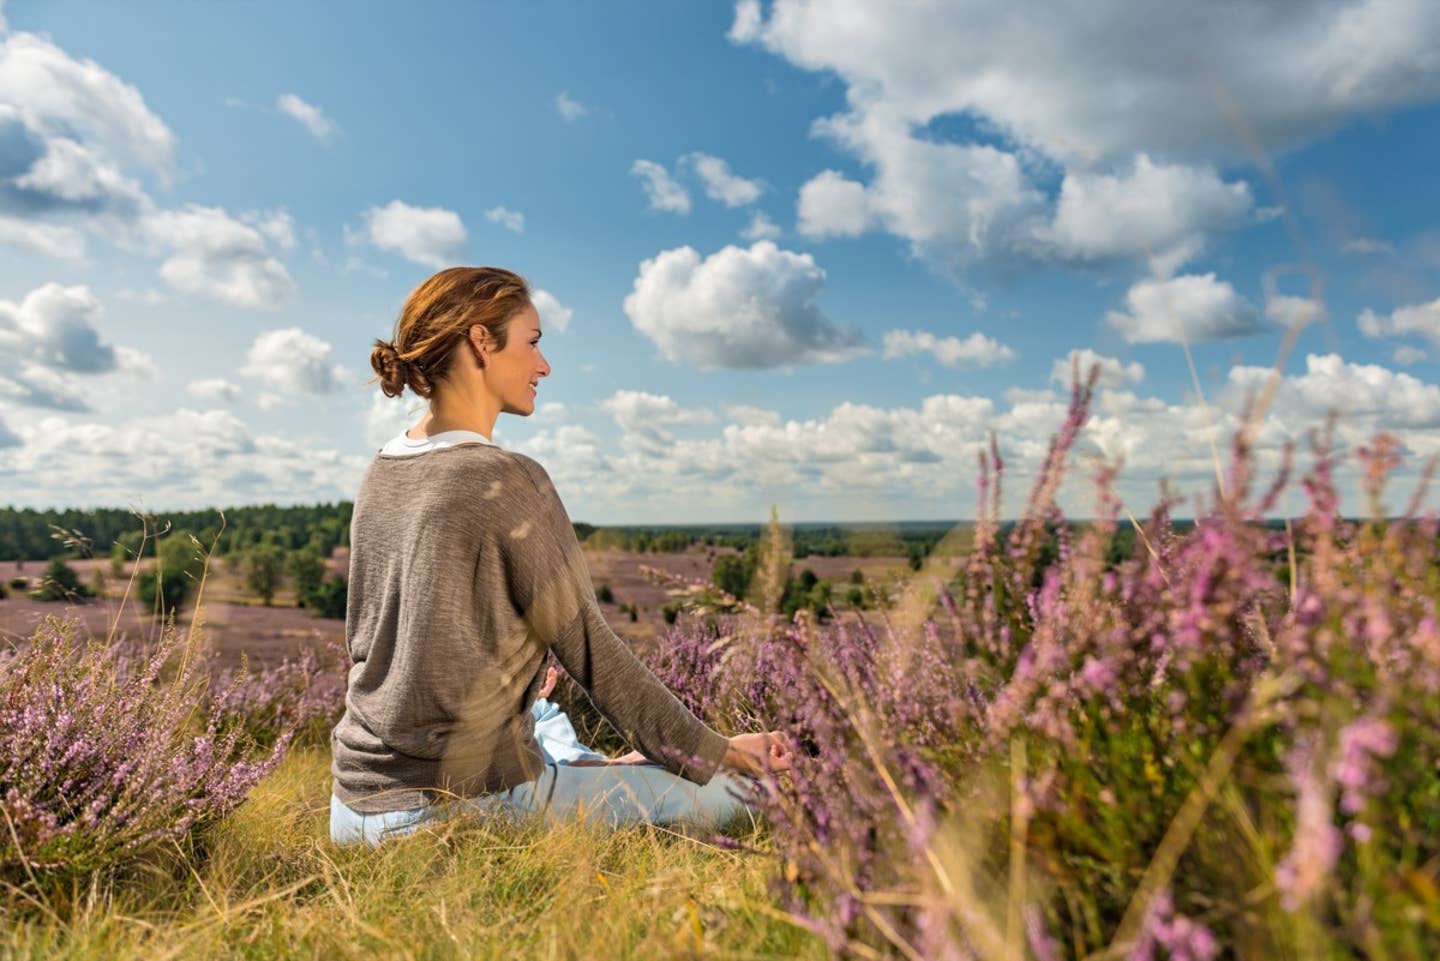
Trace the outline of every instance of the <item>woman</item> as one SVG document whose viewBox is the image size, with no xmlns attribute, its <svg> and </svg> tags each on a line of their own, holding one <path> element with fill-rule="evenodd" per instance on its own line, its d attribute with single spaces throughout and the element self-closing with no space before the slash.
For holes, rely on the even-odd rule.
<svg viewBox="0 0 1440 961">
<path fill-rule="evenodd" d="M 352 516 L 347 642 L 351 658 L 345 712 L 333 731 L 331 834 L 336 841 L 374 843 L 431 819 L 474 808 L 546 813 L 556 819 L 578 813 L 612 825 L 637 820 L 719 822 L 740 809 L 730 772 L 746 775 L 788 768 L 788 757 L 774 733 L 723 737 L 703 724 L 662 685 L 603 621 L 573 527 L 548 475 L 535 460 L 494 445 L 490 438 L 499 413 L 533 414 L 538 381 L 551 372 L 539 348 L 541 326 L 525 280 L 508 270 L 486 267 L 444 269 L 418 286 L 404 304 L 393 342 L 377 341 L 370 359 L 385 394 L 397 397 L 406 387 L 431 401 L 428 416 L 381 448 L 362 481 Z M 583 766 L 549 762 L 536 742 L 531 707 L 541 687 L 548 650 L 638 752 L 624 763 Z"/>
</svg>

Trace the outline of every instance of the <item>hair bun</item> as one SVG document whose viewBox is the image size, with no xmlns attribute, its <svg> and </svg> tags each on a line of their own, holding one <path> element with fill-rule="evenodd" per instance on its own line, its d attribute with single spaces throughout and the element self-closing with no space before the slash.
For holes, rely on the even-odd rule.
<svg viewBox="0 0 1440 961">
<path fill-rule="evenodd" d="M 388 341 L 376 339 L 370 358 L 372 367 L 379 379 L 382 391 L 386 396 L 393 397 L 399 396 L 403 391 L 409 378 L 409 363 L 402 358 L 394 344 Z"/>
</svg>

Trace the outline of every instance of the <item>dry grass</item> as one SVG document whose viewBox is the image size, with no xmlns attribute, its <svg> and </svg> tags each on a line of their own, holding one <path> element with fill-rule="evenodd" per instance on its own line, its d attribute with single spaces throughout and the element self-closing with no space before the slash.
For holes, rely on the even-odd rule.
<svg viewBox="0 0 1440 961">
<path fill-rule="evenodd" d="M 762 833 L 739 839 L 750 851 L 734 851 L 663 829 L 640 827 L 604 834 L 576 824 L 556 829 L 507 827 L 475 821 L 442 827 L 373 850 L 335 847 L 328 839 L 328 753 L 314 748 L 295 751 L 242 807 L 193 848 L 126 874 L 46 896 L 44 909 L 10 898 L 0 955 L 9 958 L 513 958 L 824 958 L 824 947 L 775 912 L 766 888 L 772 865 Z"/>
</svg>

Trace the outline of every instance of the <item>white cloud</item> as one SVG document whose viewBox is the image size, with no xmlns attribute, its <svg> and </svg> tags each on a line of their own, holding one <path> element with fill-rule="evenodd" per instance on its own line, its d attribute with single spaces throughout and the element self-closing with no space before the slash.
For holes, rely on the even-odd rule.
<svg viewBox="0 0 1440 961">
<path fill-rule="evenodd" d="M 953 0 L 899 5 L 881 0 L 777 0 L 765 10 L 754 0 L 737 3 L 729 38 L 762 46 L 802 69 L 836 74 L 846 85 L 845 111 L 816 121 L 812 129 L 850 153 L 866 172 L 861 180 L 828 171 L 811 180 L 800 194 L 800 229 L 809 236 L 840 236 L 878 227 L 908 240 L 914 252 L 943 267 L 1019 256 L 1086 260 L 1122 256 L 1142 240 L 1165 250 L 1171 269 L 1191 255 L 1209 231 L 1237 225 L 1250 200 L 1244 184 L 1221 184 L 1211 167 L 1304 143 L 1358 117 L 1428 100 L 1440 93 L 1440 8 L 1426 0 L 1299 0 L 1293 3 L 1143 4 L 1114 0 L 1057 7 L 1040 20 L 1017 16 L 1006 0 Z M 1105 192 L 1120 192 L 1129 232 L 1089 216 Z M 1141 178 L 1141 156 L 1158 158 L 1147 179 L 1169 179 L 1159 196 L 1125 188 Z M 1057 171 L 1070 179 L 1071 203 L 1058 206 L 1038 187 Z"/>
<path fill-rule="evenodd" d="M 139 304 L 146 306 L 157 306 L 168 302 L 170 297 L 158 289 L 150 288 L 139 290 L 128 288 L 119 288 L 114 293 L 114 298 L 123 302 Z"/>
<path fill-rule="evenodd" d="M 570 96 L 568 91 L 561 91 L 555 98 L 555 107 L 557 111 L 566 122 L 573 122 L 587 116 L 589 111 L 585 104 Z"/>
<path fill-rule="evenodd" d="M 338 132 L 339 126 L 318 107 L 304 100 L 292 93 L 286 93 L 279 96 L 275 107 L 282 113 L 293 118 L 304 126 L 313 137 L 323 142 L 329 142 Z"/>
<path fill-rule="evenodd" d="M 774 239 L 782 233 L 781 229 L 766 216 L 763 211 L 755 210 L 752 215 L 750 223 L 741 231 L 741 235 L 744 239 L 751 240 Z"/>
<path fill-rule="evenodd" d="M 240 220 L 255 227 L 268 239 L 282 249 L 291 250 L 297 246 L 293 219 L 289 212 L 283 208 L 267 211 L 249 211 L 241 214 Z"/>
<path fill-rule="evenodd" d="M 650 209 L 683 214 L 688 214 L 691 208 L 690 196 L 684 187 L 674 180 L 663 165 L 644 159 L 638 159 L 632 164 L 631 174 L 640 178 L 649 202 Z"/>
<path fill-rule="evenodd" d="M 1428 359 L 1428 355 L 1425 350 L 1409 345 L 1401 345 L 1396 347 L 1392 355 L 1393 361 L 1397 364 L 1404 366 L 1412 365 Z"/>
<path fill-rule="evenodd" d="M 566 332 L 573 316 L 573 310 L 562 305 L 554 295 L 545 290 L 539 288 L 532 290 L 532 303 L 540 317 L 542 331 Z"/>
<path fill-rule="evenodd" d="M 468 235 L 459 215 L 445 208 L 412 206 L 397 199 L 382 207 L 370 207 L 362 215 L 365 239 L 378 248 L 396 253 L 415 263 L 438 269 L 464 262 L 468 252 Z"/>
<path fill-rule="evenodd" d="M 24 359 L 59 370 L 82 373 L 101 373 L 117 368 L 117 359 L 114 347 L 102 341 L 96 324 L 103 314 L 102 304 L 88 288 L 82 285 L 67 287 L 51 281 L 29 292 L 20 303 L 0 300 L 0 351 L 8 360 Z"/>
<path fill-rule="evenodd" d="M 0 396 L 22 405 L 71 412 L 85 412 L 93 409 L 84 389 L 78 379 L 66 373 L 31 362 L 21 361 L 17 368 L 7 371 L 0 368 Z"/>
<path fill-rule="evenodd" d="M 1354 116 L 1418 102 L 1440 93 L 1440 63 L 1432 56 L 1440 36 L 1440 10 L 1426 0 L 1306 0 L 1282 6 L 1233 2 L 1196 7 L 1108 0 L 1053 9 L 1042 19 L 1015 17 L 1004 0 L 963 0 L 898 6 L 879 0 L 776 0 L 763 23 L 756 4 L 739 4 L 731 37 L 760 44 L 805 69 L 834 71 L 847 81 L 855 110 L 886 109 L 914 125 L 957 112 L 982 120 L 1018 143 L 1065 162 L 1122 161 L 1143 150 L 1170 156 L 1223 156 L 1248 159 L 1253 148 L 1279 149 L 1325 133 Z M 1192 56 L 1196 48 L 1210 51 L 1205 59 Z"/>
<path fill-rule="evenodd" d="M 86 256 L 86 230 L 114 236 L 122 233 L 126 221 L 152 206 L 138 178 L 146 176 L 167 184 L 173 170 L 175 139 L 168 127 L 150 110 L 137 90 L 93 61 L 73 58 L 45 37 L 23 32 L 0 36 L 0 243 L 72 261 Z"/>
<path fill-rule="evenodd" d="M 670 397 L 637 390 L 620 389 L 610 396 L 598 402 L 598 406 L 611 415 L 622 429 L 629 431 L 642 430 L 655 425 L 688 425 L 714 422 L 715 417 L 712 412 L 705 410 L 691 410 L 683 408 Z"/>
<path fill-rule="evenodd" d="M 312 437 L 257 434 L 230 411 L 181 409 L 168 413 L 164 430 L 157 430 L 152 416 L 135 417 L 116 425 L 52 416 L 11 425 L 24 444 L 7 451 L 2 471 L 18 505 L 47 508 L 56 504 L 134 506 L 149 509 L 206 509 L 248 503 L 311 503 L 352 498 L 370 458 L 341 452 Z"/>
<path fill-rule="evenodd" d="M 266 331 L 257 336 L 246 354 L 246 363 L 238 372 L 271 388 L 283 397 L 295 394 L 322 394 L 331 392 L 355 378 L 340 365 L 331 363 L 332 345 L 296 327 Z"/>
<path fill-rule="evenodd" d="M 913 253 L 942 268 L 959 267 L 980 259 L 1010 256 L 1029 243 L 1028 236 L 1045 206 L 1045 196 L 1031 183 L 1016 154 L 987 145 L 946 143 L 914 137 L 905 120 L 889 110 L 877 109 L 833 116 L 816 122 L 815 131 L 853 153 L 876 172 L 867 186 L 829 170 L 802 186 L 798 218 L 802 232 L 814 236 L 844 236 L 878 226 L 909 240 Z"/>
<path fill-rule="evenodd" d="M 601 400 L 598 406 L 610 414 L 622 431 L 624 444 L 627 449 L 638 449 L 657 454 L 674 444 L 675 436 L 664 428 L 671 426 L 681 426 L 710 423 L 716 418 L 710 411 L 684 409 L 668 396 L 633 390 L 620 390 L 608 398 Z"/>
<path fill-rule="evenodd" d="M 818 238 L 856 236 L 868 230 L 875 219 L 871 210 L 869 197 L 865 185 L 846 178 L 837 171 L 826 169 L 802 186 L 797 204 L 798 230 L 804 235 Z"/>
<path fill-rule="evenodd" d="M 1079 378 L 1083 381 L 1091 367 L 1098 364 L 1100 368 L 1098 387 L 1120 388 L 1141 383 L 1145 376 L 1144 366 L 1137 362 L 1125 363 L 1117 358 L 1101 355 L 1088 348 L 1071 350 L 1066 356 L 1055 361 L 1050 374 L 1050 380 L 1068 389 L 1075 374 L 1077 361 Z"/>
<path fill-rule="evenodd" d="M 387 397 L 377 388 L 373 388 L 370 405 L 364 415 L 364 435 L 367 445 L 377 450 L 398 433 L 418 423 L 428 410 L 428 401 L 408 391 L 394 398 Z"/>
<path fill-rule="evenodd" d="M 1372 338 L 1417 335 L 1425 337 L 1440 347 L 1440 298 L 1430 302 L 1401 307 L 1386 316 L 1369 309 L 1364 310 L 1357 319 L 1357 325 L 1364 335 Z"/>
<path fill-rule="evenodd" d="M 1111 311 L 1106 314 L 1106 321 L 1130 343 L 1177 342 L 1193 342 L 1248 335 L 1260 331 L 1256 310 L 1227 282 L 1217 280 L 1213 272 L 1202 275 L 1185 275 L 1167 280 L 1145 280 L 1132 285 L 1126 296 L 1127 312 Z"/>
<path fill-rule="evenodd" d="M 524 226 L 524 215 L 520 212 L 510 210 L 503 206 L 497 206 L 486 211 L 484 215 L 490 222 L 499 224 L 508 230 L 522 234 Z"/>
<path fill-rule="evenodd" d="M 745 43 L 753 41 L 759 37 L 763 21 L 763 14 L 759 0 L 737 0 L 733 22 L 727 36 L 733 43 Z"/>
<path fill-rule="evenodd" d="M 186 390 L 189 395 L 198 399 L 210 402 L 232 404 L 239 399 L 242 393 L 240 387 L 222 378 L 213 378 L 193 381 L 186 385 Z"/>
<path fill-rule="evenodd" d="M 777 368 L 803 363 L 831 363 L 845 360 L 867 351 L 860 331 L 839 328 L 814 304 L 826 277 L 810 255 L 783 250 L 770 241 L 759 241 L 747 249 L 728 245 L 705 259 L 689 246 L 667 250 L 644 262 L 623 307 L 637 330 L 656 344 L 667 359 L 704 368 Z"/>
<path fill-rule="evenodd" d="M 83 260 L 86 250 L 86 239 L 80 231 L 72 227 L 40 223 L 19 218 L 0 215 L 0 244 L 24 248 L 59 259 Z"/>
<path fill-rule="evenodd" d="M 229 216 L 223 209 L 190 203 L 183 210 L 154 212 L 141 218 L 140 231 L 154 250 L 170 253 L 158 272 L 170 286 L 183 292 L 200 295 L 241 307 L 275 308 L 294 291 L 295 285 L 282 264 L 269 253 L 263 234 L 257 229 Z"/>
<path fill-rule="evenodd" d="M 135 166 L 164 178 L 172 168 L 175 139 L 168 127 L 149 109 L 139 91 L 90 59 L 74 59 L 46 38 L 19 31 L 0 40 L 0 104 L 10 109 L 5 121 L 23 128 L 44 147 L 62 144 L 71 147 L 81 146 L 106 169 L 114 170 L 117 165 Z"/>
<path fill-rule="evenodd" d="M 1267 319 L 1281 326 L 1306 325 L 1321 320 L 1325 315 L 1324 305 L 1310 298 L 1287 295 L 1272 295 L 1265 303 L 1265 315 Z"/>
<path fill-rule="evenodd" d="M 1036 231 L 1043 256 L 1070 261 L 1095 261 L 1126 258 L 1151 258 L 1165 275 L 1203 250 L 1206 234 L 1241 224 L 1254 203 L 1249 186 L 1241 182 L 1224 183 L 1213 170 L 1174 164 L 1157 164 L 1141 152 L 1129 170 L 1119 175 L 1072 170 L 1063 178 L 1053 220 Z"/>
<path fill-rule="evenodd" d="M 1358 236 L 1347 239 L 1342 245 L 1342 252 L 1360 256 L 1395 253 L 1393 246 L 1383 241 L 1370 237 Z"/>
<path fill-rule="evenodd" d="M 956 367 L 963 364 L 983 367 L 1011 360 L 1018 356 L 1015 350 L 979 332 L 975 332 L 963 340 L 953 336 L 938 338 L 931 332 L 894 329 L 884 335 L 884 359 L 893 359 L 927 352 L 938 362 L 947 367 Z"/>
<path fill-rule="evenodd" d="M 1337 354 L 1317 355 L 1307 355 L 1305 373 L 1282 378 L 1274 402 L 1274 415 L 1296 435 L 1320 423 L 1332 409 L 1342 416 L 1345 435 L 1352 440 L 1366 440 L 1376 429 L 1387 428 L 1398 432 L 1404 441 L 1416 439 L 1406 431 L 1426 432 L 1439 439 L 1433 432 L 1440 427 L 1440 386 L 1423 382 L 1408 373 L 1392 371 L 1378 365 L 1350 363 Z M 1244 393 L 1255 393 L 1272 376 L 1269 368 L 1244 366 L 1231 369 L 1229 389 L 1238 406 L 1238 400 Z"/>
<path fill-rule="evenodd" d="M 741 177 L 733 173 L 724 159 L 696 151 L 683 158 L 700 178 L 707 196 L 732 208 L 746 206 L 758 200 L 763 190 L 762 181 Z"/>
</svg>

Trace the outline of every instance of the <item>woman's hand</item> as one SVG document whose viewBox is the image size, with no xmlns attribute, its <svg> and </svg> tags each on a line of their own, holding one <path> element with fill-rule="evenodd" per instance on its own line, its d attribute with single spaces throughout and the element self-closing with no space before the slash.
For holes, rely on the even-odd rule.
<svg viewBox="0 0 1440 961">
<path fill-rule="evenodd" d="M 752 733 L 731 736 L 723 762 L 724 766 L 738 773 L 757 778 L 766 772 L 780 772 L 790 770 L 790 752 L 785 746 L 778 732 Z"/>
</svg>

